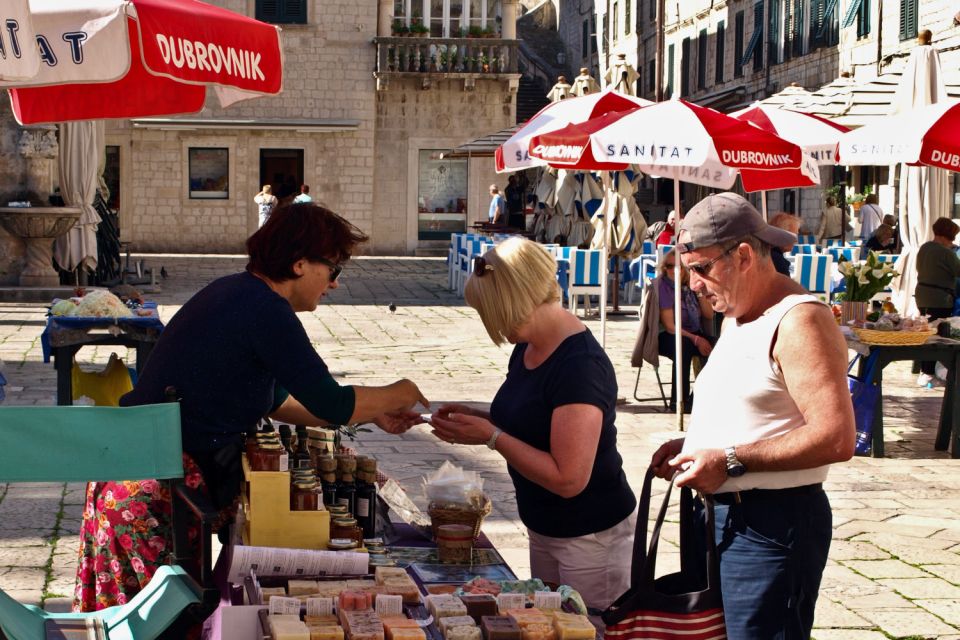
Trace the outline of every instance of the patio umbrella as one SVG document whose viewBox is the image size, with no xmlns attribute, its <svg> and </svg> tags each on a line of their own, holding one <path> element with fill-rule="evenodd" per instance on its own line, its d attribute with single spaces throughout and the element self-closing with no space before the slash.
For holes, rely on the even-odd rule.
<svg viewBox="0 0 960 640">
<path fill-rule="evenodd" d="M 498 173 L 522 170 L 535 166 L 541 166 L 547 163 L 530 157 L 528 153 L 529 139 L 535 135 L 556 130 L 572 123 L 583 122 L 612 111 L 620 111 L 653 103 L 610 90 L 580 97 L 569 98 L 548 105 L 535 115 L 512 136 L 497 149 L 495 155 L 496 169 Z"/>
<path fill-rule="evenodd" d="M 893 107 L 894 115 L 843 136 L 838 146 L 839 162 L 850 165 L 901 164 L 899 170 L 899 208 L 901 219 L 900 230 L 903 249 L 897 266 L 900 275 L 893 283 L 894 303 L 903 313 L 912 314 L 918 312 L 913 294 L 917 283 L 916 254 L 921 244 L 932 239 L 932 222 L 950 208 L 948 175 L 942 169 L 960 170 L 960 137 L 957 126 L 960 121 L 960 106 L 946 101 L 947 95 L 937 50 L 929 45 L 918 45 L 913 49 L 895 95 Z"/>
<path fill-rule="evenodd" d="M 93 272 L 97 266 L 97 228 L 101 218 L 92 205 L 100 182 L 100 160 L 104 147 L 104 121 L 88 121 L 83 122 L 67 122 L 60 125 L 59 177 L 61 194 L 67 206 L 75 206 L 81 209 L 80 217 L 72 229 L 55 240 L 53 256 L 58 265 L 66 272 L 80 268 Z"/>
<path fill-rule="evenodd" d="M 28 20 L 16 30 L 6 28 L 4 35 L 13 54 L 0 61 L 0 87 L 9 89 L 14 115 L 21 124 L 166 115 L 199 112 L 204 106 L 207 85 L 213 86 L 222 106 L 260 95 L 280 93 L 282 85 L 282 54 L 278 27 L 195 0 L 83 0 L 67 3 L 57 0 L 14 0 L 20 11 L 29 8 Z M 38 50 L 42 63 L 27 79 L 15 53 Z"/>
</svg>

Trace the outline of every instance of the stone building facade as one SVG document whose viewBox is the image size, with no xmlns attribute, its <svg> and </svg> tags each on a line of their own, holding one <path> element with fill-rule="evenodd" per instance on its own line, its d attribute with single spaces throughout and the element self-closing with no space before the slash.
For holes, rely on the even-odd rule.
<svg viewBox="0 0 960 640">
<path fill-rule="evenodd" d="M 438 153 L 514 124 L 517 83 L 515 31 L 499 24 L 516 14 L 516 0 L 462 0 L 463 33 L 447 0 L 304 0 L 276 3 L 259 0 L 212 0 L 227 9 L 281 24 L 284 56 L 284 86 L 281 95 L 242 102 L 221 110 L 211 92 L 206 109 L 192 116 L 137 119 L 107 123 L 108 170 L 116 174 L 114 205 L 119 208 L 122 239 L 138 252 L 242 252 L 245 239 L 257 228 L 257 208 L 253 200 L 263 184 L 272 184 L 275 192 L 309 184 L 311 197 L 343 215 L 372 237 L 364 251 L 383 254 L 410 254 L 438 243 L 442 228 L 463 227 L 486 217 L 486 188 L 493 174 L 456 165 L 447 173 Z M 419 175 L 426 170 L 441 174 L 444 198 L 426 207 Z M 20 131 L 6 106 L 0 107 L 0 148 L 9 147 Z M 394 17 L 406 26 L 427 21 L 430 30 L 415 37 L 393 38 Z M 483 41 L 464 38 L 468 24 L 493 32 Z M 24 174 L 26 159 L 0 177 L 0 192 L 5 191 L 6 177 Z M 33 179 L 44 192 L 56 186 L 55 160 L 49 179 Z M 296 13 L 276 18 L 265 13 L 275 7 Z M 437 179 L 425 187 L 437 190 Z M 0 230 L 0 242 L 10 241 Z"/>
</svg>

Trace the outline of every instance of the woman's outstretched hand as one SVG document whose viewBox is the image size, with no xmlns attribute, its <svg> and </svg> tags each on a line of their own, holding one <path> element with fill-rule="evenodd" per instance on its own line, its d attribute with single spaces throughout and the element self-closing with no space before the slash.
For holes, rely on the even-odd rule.
<svg viewBox="0 0 960 640">
<path fill-rule="evenodd" d="M 441 406 L 433 415 L 431 422 L 434 429 L 433 433 L 441 440 L 456 444 L 478 445 L 487 443 L 496 429 L 483 412 L 463 405 L 453 404 Z"/>
<path fill-rule="evenodd" d="M 389 412 L 376 417 L 371 421 L 375 424 L 382 430 L 388 433 L 397 435 L 404 433 L 414 426 L 425 422 L 421 414 L 411 411 L 401 411 L 399 412 Z"/>
</svg>

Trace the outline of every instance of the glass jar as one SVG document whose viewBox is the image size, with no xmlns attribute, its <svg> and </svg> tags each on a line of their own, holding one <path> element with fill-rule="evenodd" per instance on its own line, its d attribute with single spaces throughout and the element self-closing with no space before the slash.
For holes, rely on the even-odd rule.
<svg viewBox="0 0 960 640">
<path fill-rule="evenodd" d="M 337 551 L 349 551 L 357 548 L 357 543 L 354 539 L 348 538 L 331 538 L 328 544 L 328 550 Z"/>
<path fill-rule="evenodd" d="M 253 459 L 249 461 L 252 471 L 287 471 L 288 456 L 285 450 L 281 444 L 267 443 L 261 443 L 254 451 Z"/>
<path fill-rule="evenodd" d="M 362 541 L 362 531 L 357 525 L 356 519 L 349 517 L 343 518 L 336 518 L 332 520 L 330 534 L 331 538 L 344 539 L 350 539 L 359 545 Z"/>
<path fill-rule="evenodd" d="M 290 511 L 313 511 L 322 510 L 323 505 L 321 495 L 315 482 L 297 482 L 291 487 L 290 498 Z"/>
</svg>

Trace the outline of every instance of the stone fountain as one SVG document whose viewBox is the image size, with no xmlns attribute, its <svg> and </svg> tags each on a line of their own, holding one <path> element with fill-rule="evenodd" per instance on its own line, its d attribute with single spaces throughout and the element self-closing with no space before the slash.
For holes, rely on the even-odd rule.
<svg viewBox="0 0 960 640">
<path fill-rule="evenodd" d="M 19 278 L 19 284 L 23 287 L 59 287 L 59 275 L 52 265 L 52 246 L 54 239 L 70 230 L 80 218 L 81 208 L 71 207 L 0 207 L 0 225 L 9 233 L 24 240 L 26 250 L 26 264 Z"/>
</svg>

